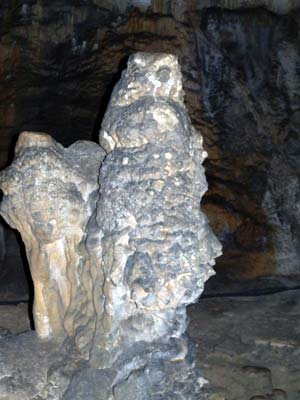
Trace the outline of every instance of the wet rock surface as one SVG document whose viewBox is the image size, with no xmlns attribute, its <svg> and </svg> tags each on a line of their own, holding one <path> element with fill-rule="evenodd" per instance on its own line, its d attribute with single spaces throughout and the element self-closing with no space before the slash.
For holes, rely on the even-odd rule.
<svg viewBox="0 0 300 400">
<path fill-rule="evenodd" d="M 114 90 L 100 130 L 99 144 L 79 140 L 66 149 L 47 134 L 23 132 L 18 139 L 13 164 L 0 173 L 0 183 L 3 194 L 1 214 L 11 226 L 19 230 L 24 241 L 34 286 L 34 303 L 33 314 L 36 331 L 18 336 L 5 336 L 0 342 L 3 362 L 0 372 L 1 395 L 8 399 L 62 399 L 66 400 L 101 399 L 156 400 L 160 398 L 176 400 L 206 399 L 205 380 L 195 366 L 194 349 L 185 334 L 187 326 L 186 307 L 197 300 L 203 291 L 205 282 L 213 273 L 214 259 L 221 254 L 221 246 L 200 209 L 200 200 L 208 188 L 202 164 L 207 155 L 202 146 L 202 137 L 192 126 L 183 102 L 182 77 L 177 58 L 169 54 L 137 53 L 129 59 L 128 66 Z M 35 365 L 28 373 L 23 366 L 29 362 Z"/>
</svg>

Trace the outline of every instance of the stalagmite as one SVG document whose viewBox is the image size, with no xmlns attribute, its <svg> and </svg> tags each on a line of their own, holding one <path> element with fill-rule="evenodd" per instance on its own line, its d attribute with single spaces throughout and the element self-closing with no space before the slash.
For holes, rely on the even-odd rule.
<svg viewBox="0 0 300 400">
<path fill-rule="evenodd" d="M 86 234 L 86 226 L 96 204 L 98 185 L 98 171 L 105 152 L 92 142 L 79 141 L 66 149 L 56 142 L 48 135 L 39 133 L 23 132 L 20 136 L 16 146 L 14 164 L 1 173 L 0 182 L 4 196 L 1 206 L 1 214 L 11 226 L 19 230 L 25 244 L 27 256 L 34 285 L 34 321 L 37 334 L 42 338 L 63 337 L 67 334 L 71 336 L 79 335 L 79 331 L 85 331 L 84 336 L 89 336 L 89 331 L 93 333 L 96 316 L 92 298 L 94 284 L 91 273 L 90 261 L 83 245 Z"/>
<path fill-rule="evenodd" d="M 207 187 L 202 163 L 206 156 L 200 135 L 193 130 L 183 103 L 183 95 L 179 65 L 175 57 L 171 55 L 147 55 L 140 53 L 130 59 L 127 70 L 114 90 L 100 133 L 100 144 L 108 152 L 100 172 L 101 185 L 96 218 L 101 232 L 102 261 L 100 266 L 105 278 L 103 287 L 105 299 L 101 321 L 98 331 L 99 335 L 106 337 L 105 346 L 111 356 L 117 346 L 131 345 L 139 341 L 151 342 L 157 340 L 167 341 L 171 337 L 179 339 L 186 328 L 185 307 L 199 298 L 204 284 L 212 272 L 212 265 L 221 248 L 209 228 L 206 218 L 200 210 L 200 200 Z"/>
<path fill-rule="evenodd" d="M 1 174 L 0 181 L 4 196 L 0 212 L 9 223 L 20 231 L 26 248 L 34 283 L 35 295 L 34 317 L 38 336 L 56 340 L 64 336 L 75 341 L 77 350 L 88 350 L 84 354 L 88 362 L 76 372 L 62 398 L 66 400 L 83 399 L 182 399 L 201 399 L 201 380 L 193 364 L 193 353 L 184 335 L 187 325 L 186 306 L 196 301 L 203 291 L 205 282 L 213 272 L 214 259 L 221 253 L 221 248 L 200 208 L 200 200 L 207 188 L 202 162 L 207 155 L 202 146 L 202 138 L 192 127 L 184 105 L 180 70 L 176 57 L 172 55 L 138 53 L 129 58 L 128 67 L 113 92 L 100 132 L 100 146 L 87 142 L 78 142 L 66 149 L 44 134 L 24 133 L 19 137 L 14 164 Z"/>
</svg>

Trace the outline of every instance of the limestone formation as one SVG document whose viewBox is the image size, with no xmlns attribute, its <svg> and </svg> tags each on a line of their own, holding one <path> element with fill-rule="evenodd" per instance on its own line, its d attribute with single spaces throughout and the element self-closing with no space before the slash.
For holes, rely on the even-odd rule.
<svg viewBox="0 0 300 400">
<path fill-rule="evenodd" d="M 111 356 L 112 350 L 124 343 L 133 344 L 138 341 L 150 342 L 173 337 L 180 338 L 186 327 L 185 307 L 196 300 L 203 290 L 204 283 L 212 273 L 211 267 L 220 251 L 220 247 L 199 207 L 201 197 L 207 188 L 202 162 L 207 155 L 202 146 L 202 139 L 192 128 L 184 106 L 180 71 L 176 57 L 169 55 L 147 55 L 138 52 L 129 62 L 128 67 L 114 91 L 100 133 L 100 143 L 108 153 L 100 171 L 101 187 L 96 219 L 101 230 L 102 261 L 101 265 L 104 275 L 103 289 L 105 298 L 98 334 L 108 336 L 104 343 Z"/>
<path fill-rule="evenodd" d="M 86 235 L 86 227 L 91 214 L 95 207 L 98 185 L 97 179 L 99 169 L 104 153 L 100 147 L 90 142 L 79 141 L 66 149 L 45 134 L 22 132 L 16 146 L 14 164 L 1 173 L 0 182 L 4 196 L 1 205 L 1 214 L 11 226 L 19 230 L 25 244 L 27 256 L 34 285 L 34 323 L 38 336 L 43 338 L 71 336 L 79 335 L 88 336 L 92 331 L 96 316 L 92 298 L 95 276 L 91 269 L 90 262 L 83 245 Z M 80 342 L 79 347 L 84 345 Z"/>
<path fill-rule="evenodd" d="M 168 54 L 137 53 L 129 59 L 128 67 L 113 92 L 100 132 L 100 146 L 86 142 L 78 142 L 66 149 L 44 134 L 22 133 L 17 144 L 15 162 L 0 176 L 0 185 L 4 193 L 1 213 L 11 225 L 20 231 L 26 247 L 35 289 L 34 317 L 38 336 L 56 341 L 68 337 L 63 343 L 61 354 L 41 363 L 39 350 L 36 357 L 42 368 L 54 362 L 57 382 L 50 381 L 63 400 L 90 399 L 104 400 L 205 399 L 201 389 L 205 381 L 194 368 L 193 349 L 184 335 L 187 325 L 186 306 L 196 301 L 202 292 L 206 281 L 213 272 L 214 259 L 221 253 L 221 248 L 200 208 L 200 200 L 207 188 L 202 162 L 207 155 L 202 146 L 202 138 L 192 127 L 184 105 L 180 69 L 176 57 Z M 39 399 L 49 398 L 49 382 L 39 383 Z M 73 349 L 68 356 L 62 357 L 67 348 Z"/>
</svg>

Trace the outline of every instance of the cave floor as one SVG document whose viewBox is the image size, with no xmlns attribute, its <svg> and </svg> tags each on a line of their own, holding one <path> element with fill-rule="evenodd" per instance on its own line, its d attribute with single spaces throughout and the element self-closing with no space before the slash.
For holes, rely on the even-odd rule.
<svg viewBox="0 0 300 400">
<path fill-rule="evenodd" d="M 197 356 L 197 364 L 206 378 L 210 381 L 212 394 L 209 400 L 300 400 L 300 290 L 291 290 L 268 295 L 202 298 L 198 303 L 189 307 L 190 324 L 188 331 L 194 342 L 198 345 Z M 0 305 L 0 335 L 9 331 L 18 333 L 30 330 L 30 324 L 27 305 L 23 303 L 16 305 Z"/>
<path fill-rule="evenodd" d="M 15 305 L 0 305 L 0 336 L 7 333 L 7 332 L 18 333 L 29 331 L 31 327 L 28 310 L 28 304 L 24 303 L 20 303 Z"/>
<path fill-rule="evenodd" d="M 300 398 L 300 290 L 290 290 L 274 294 L 257 296 L 218 297 L 201 299 L 198 303 L 189 308 L 189 313 L 191 320 L 189 327 L 189 334 L 198 345 L 198 352 L 197 363 L 203 374 L 210 382 L 216 395 L 211 399 L 218 400 L 224 399 L 229 400 L 296 400 Z"/>
</svg>

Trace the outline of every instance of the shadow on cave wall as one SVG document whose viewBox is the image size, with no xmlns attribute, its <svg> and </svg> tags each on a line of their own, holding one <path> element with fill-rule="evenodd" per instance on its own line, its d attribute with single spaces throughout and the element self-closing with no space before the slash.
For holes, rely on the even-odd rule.
<svg viewBox="0 0 300 400">
<path fill-rule="evenodd" d="M 24 245 L 21 236 L 17 230 L 11 228 L 0 215 L 0 304 L 17 304 L 21 302 L 28 303 L 28 312 L 31 328 L 34 329 L 34 323 L 32 309 L 34 294 L 34 288 Z M 3 169 L 10 165 L 13 162 L 15 146 L 18 139 L 19 134 L 14 134 L 11 138 L 8 148 L 6 162 Z M 3 193 L 4 192 L 0 191 L 0 202 L 2 201 Z"/>
<path fill-rule="evenodd" d="M 126 69 L 129 56 L 124 56 L 121 60 L 119 64 L 117 72 L 114 73 L 106 87 L 103 95 L 100 100 L 99 106 L 99 110 L 93 127 L 92 134 L 91 138 L 93 141 L 98 143 L 99 137 L 99 133 L 101 126 L 102 121 L 109 103 L 112 92 L 115 86 L 120 79 L 123 71 Z"/>
<path fill-rule="evenodd" d="M 27 302 L 32 306 L 34 293 L 32 280 L 26 255 L 25 247 L 19 233 L 8 226 L 4 219 L 0 218 L 1 255 L 0 276 L 0 304 L 12 303 Z"/>
</svg>

